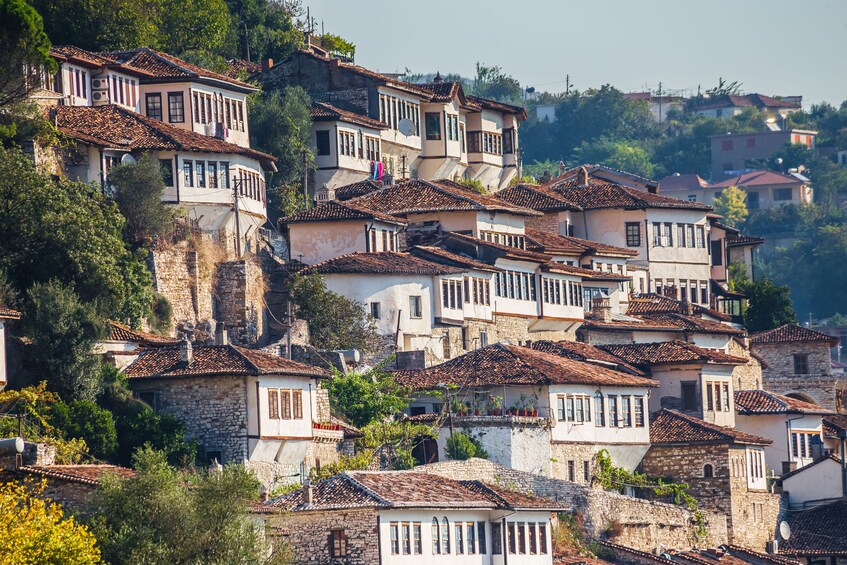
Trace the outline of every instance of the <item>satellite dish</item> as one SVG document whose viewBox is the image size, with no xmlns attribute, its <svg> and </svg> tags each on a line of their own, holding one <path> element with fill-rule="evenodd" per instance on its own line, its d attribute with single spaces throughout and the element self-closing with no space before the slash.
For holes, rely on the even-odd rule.
<svg viewBox="0 0 847 565">
<path fill-rule="evenodd" d="M 402 118 L 398 123 L 398 129 L 403 135 L 408 136 L 412 136 L 417 135 L 417 129 L 413 121 L 407 118 Z"/>
<path fill-rule="evenodd" d="M 124 154 L 121 158 L 121 164 L 132 164 L 136 163 L 136 160 L 131 154 L 127 153 L 128 154 Z"/>
<path fill-rule="evenodd" d="M 779 525 L 779 529 L 780 537 L 785 541 L 789 540 L 791 536 L 791 529 L 789 525 L 786 521 L 782 521 Z"/>
</svg>

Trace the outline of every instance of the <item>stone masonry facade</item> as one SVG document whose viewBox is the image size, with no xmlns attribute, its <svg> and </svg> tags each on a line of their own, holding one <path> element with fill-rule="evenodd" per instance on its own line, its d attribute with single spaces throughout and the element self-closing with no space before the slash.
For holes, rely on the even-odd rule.
<svg viewBox="0 0 847 565">
<path fill-rule="evenodd" d="M 731 378 L 735 390 L 757 390 L 762 388 L 763 372 L 762 365 L 756 358 L 752 356 L 749 349 L 734 339 L 730 339 L 727 348 L 727 353 L 731 355 L 744 358 L 748 360 L 745 364 L 734 367 Z"/>
<path fill-rule="evenodd" d="M 250 260 L 225 261 L 218 265 L 214 286 L 215 308 L 215 319 L 226 324 L 231 342 L 253 348 L 259 344 L 264 334 L 266 325 L 265 317 L 264 296 L 265 290 L 264 275 L 258 262 Z"/>
<path fill-rule="evenodd" d="M 204 280 L 199 271 L 197 252 L 184 244 L 169 248 L 152 250 L 148 260 L 156 291 L 167 298 L 172 306 L 173 314 L 172 322 L 174 326 L 180 323 L 188 322 L 195 323 L 212 319 L 212 297 L 211 278 Z"/>
<path fill-rule="evenodd" d="M 764 359 L 767 366 L 763 369 L 763 388 L 784 395 L 795 395 L 805 400 L 810 400 L 830 410 L 845 412 L 845 391 L 847 387 L 847 375 L 833 373 L 829 346 L 825 343 L 798 342 L 793 343 L 753 344 L 753 350 Z M 794 374 L 794 355 L 806 355 L 808 374 Z"/>
<path fill-rule="evenodd" d="M 286 544 L 294 554 L 294 562 L 300 565 L 369 565 L 379 563 L 378 513 L 374 508 L 328 511 L 310 511 L 278 514 L 267 517 L 270 535 L 275 544 Z M 331 555 L 329 541 L 332 530 L 342 530 L 347 540 L 347 557 L 334 559 Z"/>
</svg>

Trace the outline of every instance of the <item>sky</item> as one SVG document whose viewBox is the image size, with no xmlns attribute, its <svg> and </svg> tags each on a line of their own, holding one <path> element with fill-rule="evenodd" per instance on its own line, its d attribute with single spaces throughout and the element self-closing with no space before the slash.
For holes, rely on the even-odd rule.
<svg viewBox="0 0 847 565">
<path fill-rule="evenodd" d="M 847 3 L 842 0 L 538 0 L 358 0 L 303 0 L 318 26 L 357 44 L 356 64 L 381 72 L 442 72 L 474 76 L 476 63 L 501 66 L 504 72 L 539 91 L 564 92 L 567 74 L 572 86 L 581 90 L 610 84 L 625 92 L 656 90 L 661 82 L 663 90 L 689 95 L 715 86 L 721 78 L 742 83 L 743 91 L 774 95 L 802 95 L 804 108 L 824 100 L 837 105 L 847 97 Z"/>
</svg>

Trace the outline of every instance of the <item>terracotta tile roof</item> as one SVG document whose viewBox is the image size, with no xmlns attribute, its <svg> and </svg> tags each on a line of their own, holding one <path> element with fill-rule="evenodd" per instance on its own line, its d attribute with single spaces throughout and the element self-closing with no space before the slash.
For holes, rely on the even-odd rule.
<svg viewBox="0 0 847 565">
<path fill-rule="evenodd" d="M 638 255 L 637 251 L 571 236 L 565 236 L 550 232 L 530 228 L 526 228 L 525 232 L 528 249 L 549 253 L 563 252 L 567 254 L 608 255 L 615 256 L 634 257 Z"/>
<path fill-rule="evenodd" d="M 337 121 L 355 124 L 375 129 L 384 130 L 389 127 L 384 123 L 364 115 L 341 109 L 327 103 L 319 102 L 313 102 L 309 111 L 310 115 L 314 121 Z"/>
<path fill-rule="evenodd" d="M 598 346 L 602 349 L 620 358 L 633 365 L 643 368 L 648 368 L 653 365 L 666 364 L 706 363 L 736 365 L 746 364 L 747 360 L 743 358 L 732 356 L 720 351 L 702 348 L 680 340 L 668 341 L 670 342 L 630 344 L 613 344 Z"/>
<path fill-rule="evenodd" d="M 773 554 L 769 554 L 763 553 L 739 546 L 728 544 L 726 547 L 736 556 L 743 559 L 747 559 L 747 563 L 765 562 L 769 562 L 775 565 L 799 565 L 802 563 L 798 560 Z"/>
<path fill-rule="evenodd" d="M 833 336 L 794 324 L 787 324 L 774 329 L 750 335 L 750 344 L 763 344 L 797 342 L 826 342 L 832 347 L 838 344 L 838 338 Z"/>
<path fill-rule="evenodd" d="M 216 82 L 224 82 L 240 91 L 247 92 L 254 92 L 258 90 L 256 87 L 231 77 L 208 70 L 168 54 L 151 49 L 146 47 L 124 51 L 100 53 L 101 56 L 116 60 L 126 67 L 139 70 L 147 73 L 159 81 L 168 80 L 178 81 L 191 80 L 201 81 L 208 80 Z"/>
<path fill-rule="evenodd" d="M 821 555 L 830 556 L 847 556 L 847 538 L 844 534 L 847 530 L 847 500 L 841 500 L 811 509 L 797 512 L 790 512 L 786 519 L 791 528 L 791 535 L 789 540 L 781 541 L 779 545 L 779 552 L 784 555 L 807 556 Z"/>
<path fill-rule="evenodd" d="M 406 223 L 402 218 L 383 213 L 360 206 L 351 201 L 345 202 L 329 201 L 320 204 L 316 207 L 301 211 L 279 220 L 280 225 L 287 224 L 314 222 L 327 222 L 377 219 L 383 221 L 402 225 Z"/>
<path fill-rule="evenodd" d="M 270 170 L 276 158 L 266 153 L 243 147 L 209 136 L 178 128 L 158 120 L 146 117 L 116 105 L 105 105 L 96 107 L 74 106 L 58 106 L 57 111 L 57 126 L 61 132 L 74 139 L 102 147 L 116 148 L 128 151 L 185 151 L 243 155 L 260 161 L 266 170 Z"/>
<path fill-rule="evenodd" d="M 431 97 L 430 101 L 438 103 L 447 103 L 451 102 L 458 97 L 463 104 L 467 103 L 467 98 L 460 82 L 456 81 L 442 81 L 441 82 L 419 83 L 415 85 L 429 93 Z"/>
<path fill-rule="evenodd" d="M 541 269 L 546 272 L 549 272 L 579 276 L 584 279 L 623 282 L 631 279 L 626 275 L 604 272 L 568 265 L 564 263 L 554 261 L 542 265 Z"/>
<path fill-rule="evenodd" d="M 719 334 L 737 335 L 741 336 L 746 335 L 746 331 L 726 324 L 694 316 L 688 316 L 676 313 L 664 313 L 662 314 L 642 314 L 643 318 L 649 321 L 657 322 L 663 324 L 676 326 L 688 332 Z"/>
<path fill-rule="evenodd" d="M 294 512 L 354 508 L 456 508 L 524 510 L 561 510 L 562 506 L 548 499 L 513 492 L 476 481 L 455 481 L 431 474 L 411 471 L 346 471 L 312 486 L 312 504 L 309 505 L 303 489 L 269 500 L 264 506 L 267 510 L 282 509 Z"/>
<path fill-rule="evenodd" d="M 803 401 L 764 390 L 737 390 L 734 395 L 736 410 L 741 414 L 828 414 L 832 412 L 816 404 Z"/>
<path fill-rule="evenodd" d="M 245 75 L 249 76 L 257 73 L 261 71 L 261 65 L 257 63 L 248 61 L 244 59 L 231 59 L 226 62 L 226 69 L 223 74 L 229 78 L 234 79 L 240 79 L 240 76 Z"/>
<path fill-rule="evenodd" d="M 447 265 L 462 268 L 490 272 L 497 272 L 503 269 L 481 262 L 462 254 L 456 253 L 440 247 L 434 246 L 416 246 L 410 249 L 410 253 L 427 260 Z"/>
<path fill-rule="evenodd" d="M 799 103 L 785 101 L 769 96 L 754 93 L 745 95 L 720 95 L 707 98 L 700 104 L 693 108 L 694 111 L 700 111 L 710 109 L 737 107 L 755 107 L 760 109 L 769 108 L 781 108 L 800 109 L 801 107 Z"/>
<path fill-rule="evenodd" d="M 803 184 L 800 180 L 795 177 L 783 174 L 765 170 L 759 170 L 746 173 L 739 176 L 730 178 L 717 183 L 711 184 L 709 188 L 727 188 L 731 186 L 745 187 L 760 186 L 767 186 L 779 184 Z"/>
<path fill-rule="evenodd" d="M 631 555 L 636 557 L 635 563 L 653 562 L 668 565 L 675 563 L 675 562 L 662 556 L 658 556 L 652 553 L 636 549 L 604 540 L 597 540 L 597 543 L 610 549 L 616 553 L 621 553 L 625 555 Z M 626 557 L 622 557 L 619 562 L 626 563 L 630 562 Z"/>
<path fill-rule="evenodd" d="M 432 276 L 446 274 L 456 274 L 466 272 L 464 268 L 455 267 L 427 260 L 409 253 L 399 252 L 384 252 L 366 253 L 354 252 L 354 253 L 334 258 L 315 265 L 308 270 L 323 274 L 392 274 L 425 275 Z"/>
<path fill-rule="evenodd" d="M 826 415 L 822 421 L 823 430 L 825 435 L 833 437 L 837 437 L 838 432 L 841 431 L 847 430 L 847 415 L 841 415 L 838 414 L 834 415 Z"/>
<path fill-rule="evenodd" d="M 532 349 L 576 360 L 590 363 L 611 364 L 617 369 L 621 368 L 626 371 L 637 375 L 644 376 L 642 371 L 605 351 L 587 343 L 579 342 L 564 341 L 554 342 L 546 340 L 532 342 Z"/>
<path fill-rule="evenodd" d="M 487 109 L 516 115 L 520 119 L 527 119 L 527 114 L 526 109 L 522 107 L 475 96 L 469 95 L 468 94 L 467 99 L 470 106 L 475 106 L 481 109 Z"/>
<path fill-rule="evenodd" d="M 595 329 L 607 331 L 657 331 L 677 333 L 681 333 L 683 330 L 677 326 L 654 320 L 649 320 L 631 316 L 622 316 L 613 314 L 611 321 L 606 321 L 598 314 L 591 312 L 586 312 L 584 322 L 581 328 L 590 329 Z"/>
<path fill-rule="evenodd" d="M 36 475 L 47 478 L 59 479 L 71 482 L 75 482 L 95 486 L 99 484 L 100 479 L 109 474 L 122 478 L 130 478 L 136 475 L 135 470 L 124 467 L 108 465 L 77 464 L 79 465 L 55 465 L 21 466 L 14 471 L 21 473 Z"/>
<path fill-rule="evenodd" d="M 565 198 L 562 194 L 543 185 L 534 185 L 521 183 L 504 189 L 496 193 L 497 198 L 515 205 L 545 212 L 549 212 L 569 210 L 577 211 L 582 210 L 577 204 Z"/>
<path fill-rule="evenodd" d="M 521 260 L 525 260 L 541 264 L 551 262 L 553 257 L 549 255 L 533 251 L 518 248 L 502 244 L 482 240 L 469 235 L 456 232 L 448 232 L 436 243 L 452 249 L 451 243 L 458 242 L 475 246 L 488 248 L 496 251 L 502 253 L 501 257 L 510 259 Z"/>
<path fill-rule="evenodd" d="M 55 45 L 50 48 L 50 55 L 56 59 L 65 60 L 69 60 L 80 65 L 94 68 L 105 67 L 112 67 L 121 65 L 116 59 L 96 53 L 71 45 Z"/>
<path fill-rule="evenodd" d="M 762 445 L 772 445 L 772 440 L 746 433 L 730 428 L 706 422 L 700 419 L 669 409 L 662 409 L 652 420 L 650 426 L 650 444 L 681 444 L 720 443 Z"/>
<path fill-rule="evenodd" d="M 320 368 L 273 355 L 232 345 L 222 346 L 193 346 L 193 362 L 187 366 L 181 365 L 180 347 L 166 347 L 144 350 L 135 361 L 125 368 L 124 373 L 129 379 L 153 378 L 205 377 L 226 376 L 285 375 L 324 378 L 328 376 L 327 372 Z"/>
<path fill-rule="evenodd" d="M 335 188 L 335 199 L 338 201 L 345 201 L 379 190 L 383 188 L 383 182 L 369 179 Z"/>
<path fill-rule="evenodd" d="M 171 345 L 179 343 L 180 339 L 139 331 L 133 330 L 127 326 L 114 321 L 109 320 L 107 323 L 109 328 L 109 340 L 114 341 L 121 341 L 138 342 L 145 345 L 151 345 L 153 346 L 167 344 Z"/>
<path fill-rule="evenodd" d="M 697 191 L 708 187 L 708 182 L 696 174 L 687 174 L 681 175 L 677 174 L 667 176 L 659 181 L 659 192 L 682 191 Z"/>
<path fill-rule="evenodd" d="M 400 371 L 396 373 L 398 382 L 418 390 L 434 389 L 440 382 L 465 387 L 480 387 L 494 385 L 530 385 L 583 384 L 613 386 L 653 387 L 658 385 L 657 381 L 568 358 L 527 348 L 498 343 L 481 348 L 427 369 L 412 371 Z"/>
<path fill-rule="evenodd" d="M 0 318 L 7 319 L 17 320 L 21 318 L 21 312 L 6 307 L 0 304 Z"/>
<path fill-rule="evenodd" d="M 642 293 L 637 296 L 632 297 L 629 302 L 626 315 L 637 316 L 652 314 L 678 313 L 680 314 L 689 315 L 689 308 L 694 315 L 706 315 L 713 318 L 724 321 L 731 321 L 731 316 L 694 304 L 685 302 L 669 297 L 653 293 Z"/>
<path fill-rule="evenodd" d="M 765 239 L 760 237 L 743 235 L 728 234 L 725 239 L 727 246 L 732 247 L 738 247 L 756 245 L 764 244 Z"/>
<path fill-rule="evenodd" d="M 493 196 L 480 194 L 451 181 L 442 179 L 434 181 L 410 180 L 396 184 L 351 200 L 356 205 L 390 214 L 397 215 L 444 211 L 483 211 L 509 213 L 521 216 L 540 216 L 538 212 L 504 202 Z"/>
</svg>

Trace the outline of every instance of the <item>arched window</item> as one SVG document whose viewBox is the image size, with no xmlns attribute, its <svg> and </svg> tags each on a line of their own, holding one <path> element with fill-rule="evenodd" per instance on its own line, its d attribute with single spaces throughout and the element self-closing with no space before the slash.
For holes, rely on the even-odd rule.
<svg viewBox="0 0 847 565">
<path fill-rule="evenodd" d="M 448 520 L 445 515 L 442 520 L 441 534 L 442 546 L 442 554 L 450 554 L 450 534 Z"/>
<path fill-rule="evenodd" d="M 712 478 L 714 475 L 713 466 L 710 464 L 706 464 L 703 469 L 703 474 L 704 478 Z"/>
<path fill-rule="evenodd" d="M 431 528 L 432 546 L 432 553 L 435 555 L 440 553 L 440 544 L 439 523 L 437 517 L 433 517 L 432 522 Z"/>
</svg>

